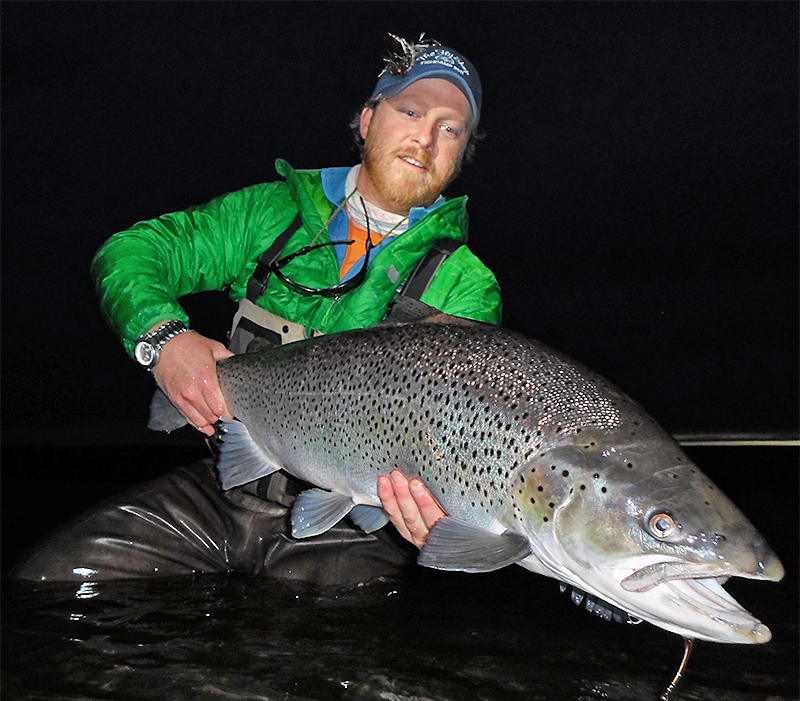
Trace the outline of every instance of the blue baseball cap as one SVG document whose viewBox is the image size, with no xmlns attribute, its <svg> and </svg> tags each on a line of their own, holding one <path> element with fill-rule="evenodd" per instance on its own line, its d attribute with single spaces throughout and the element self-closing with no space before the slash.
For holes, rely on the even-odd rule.
<svg viewBox="0 0 800 701">
<path fill-rule="evenodd" d="M 406 52 L 404 56 L 397 56 L 396 60 L 386 59 L 388 65 L 380 75 L 371 98 L 381 97 L 391 99 L 419 80 L 429 78 L 440 78 L 450 82 L 460 89 L 467 99 L 473 115 L 473 127 L 477 126 L 480 115 L 482 92 L 479 76 L 473 65 L 463 56 L 454 50 L 437 44 L 418 44 L 413 46 L 404 40 L 397 39 Z"/>
</svg>

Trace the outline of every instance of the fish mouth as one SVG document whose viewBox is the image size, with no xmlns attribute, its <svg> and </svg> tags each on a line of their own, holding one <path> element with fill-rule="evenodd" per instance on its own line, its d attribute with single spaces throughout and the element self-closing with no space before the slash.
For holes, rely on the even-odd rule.
<svg viewBox="0 0 800 701">
<path fill-rule="evenodd" d="M 636 614 L 667 629 L 687 637 L 694 637 L 715 642 L 753 644 L 768 642 L 771 638 L 771 631 L 735 600 L 723 586 L 731 577 L 779 581 L 785 572 L 780 562 L 774 555 L 768 562 L 760 563 L 756 572 L 721 572 L 718 565 L 689 563 L 678 561 L 659 562 L 640 568 L 621 581 L 621 587 L 626 591 L 644 594 L 649 601 L 647 614 Z M 680 611 L 680 620 L 676 620 L 674 614 Z"/>
<path fill-rule="evenodd" d="M 661 585 L 664 589 L 661 598 L 669 600 L 672 604 L 680 606 L 685 623 L 672 620 L 660 620 L 660 626 L 687 637 L 693 637 L 723 643 L 758 644 L 768 642 L 772 636 L 770 629 L 738 603 L 723 587 L 727 577 L 711 578 L 681 579 L 666 582 Z"/>
</svg>

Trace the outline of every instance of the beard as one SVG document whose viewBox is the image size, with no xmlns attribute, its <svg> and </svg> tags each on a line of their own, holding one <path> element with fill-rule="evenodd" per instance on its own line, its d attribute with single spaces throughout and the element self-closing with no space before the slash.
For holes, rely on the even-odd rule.
<svg viewBox="0 0 800 701">
<path fill-rule="evenodd" d="M 384 205 L 391 204 L 391 211 L 406 214 L 413 207 L 426 207 L 431 205 L 458 173 L 461 158 L 456 158 L 445 171 L 439 171 L 430 156 L 423 151 L 414 152 L 410 148 L 394 149 L 372 137 L 371 131 L 365 140 L 362 166 L 367 172 L 374 189 L 384 202 L 383 209 L 389 209 Z M 426 170 L 418 173 L 400 166 L 397 162 L 400 155 L 411 157 L 423 164 Z"/>
</svg>

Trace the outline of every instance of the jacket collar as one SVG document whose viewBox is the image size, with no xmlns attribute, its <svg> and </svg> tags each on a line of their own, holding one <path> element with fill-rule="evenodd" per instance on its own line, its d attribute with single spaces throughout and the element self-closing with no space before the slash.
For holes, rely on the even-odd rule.
<svg viewBox="0 0 800 701">
<path fill-rule="evenodd" d="M 285 159 L 277 159 L 275 163 L 277 172 L 284 177 L 292 197 L 298 204 L 306 222 L 313 229 L 322 228 L 333 210 L 345 196 L 345 183 L 350 167 L 329 168 L 321 170 L 295 170 Z M 431 233 L 431 241 L 438 236 L 467 240 L 467 218 L 466 205 L 468 199 L 465 195 L 447 200 L 442 196 L 429 208 L 412 208 L 409 217 L 409 229 L 425 218 L 430 216 L 433 228 L 438 228 L 437 220 L 450 221 L 455 227 L 449 226 L 445 227 L 450 234 L 443 230 L 436 233 Z M 318 183 L 323 191 L 318 198 L 312 198 L 313 183 Z"/>
<path fill-rule="evenodd" d="M 338 206 L 346 196 L 345 187 L 346 178 L 351 169 L 350 167 L 333 167 L 320 170 L 323 190 L 326 196 L 332 204 Z M 441 194 L 432 205 L 426 208 L 420 207 L 412 207 L 409 213 L 409 227 L 414 225 L 437 208 L 447 201 Z"/>
</svg>

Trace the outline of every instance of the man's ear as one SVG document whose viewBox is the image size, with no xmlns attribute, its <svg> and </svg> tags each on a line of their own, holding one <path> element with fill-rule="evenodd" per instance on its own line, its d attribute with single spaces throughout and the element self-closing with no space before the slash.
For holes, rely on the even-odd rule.
<svg viewBox="0 0 800 701">
<path fill-rule="evenodd" d="M 370 122 L 374 113 L 374 107 L 364 107 L 361 114 L 360 121 L 360 133 L 362 138 L 366 139 Z"/>
</svg>

